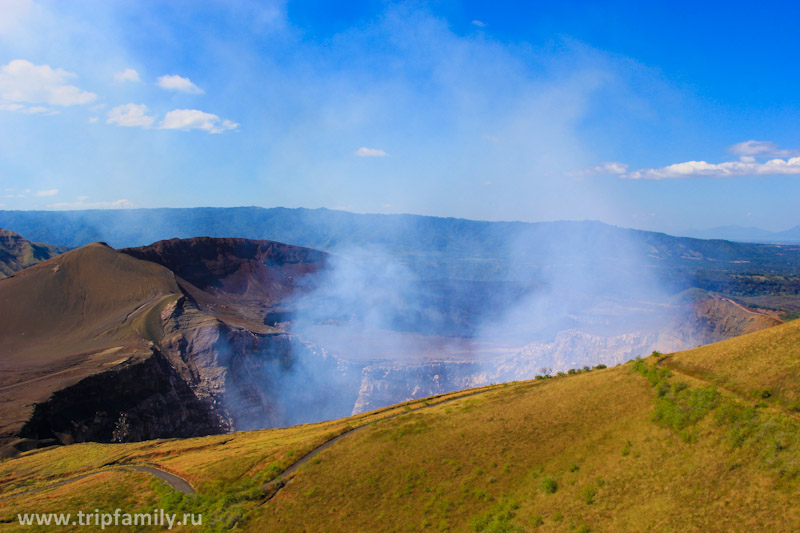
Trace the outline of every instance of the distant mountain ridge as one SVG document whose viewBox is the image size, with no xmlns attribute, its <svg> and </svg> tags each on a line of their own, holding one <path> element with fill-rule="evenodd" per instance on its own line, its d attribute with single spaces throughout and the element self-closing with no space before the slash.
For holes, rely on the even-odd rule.
<svg viewBox="0 0 800 533">
<path fill-rule="evenodd" d="M 796 226 L 784 231 L 772 231 L 754 227 L 746 227 L 735 225 L 729 225 L 703 229 L 698 229 L 692 228 L 682 232 L 685 236 L 694 238 L 705 239 L 722 239 L 736 242 L 755 243 L 763 243 L 796 244 L 800 243 L 800 226 Z"/>
<path fill-rule="evenodd" d="M 800 246 L 777 247 L 769 245 L 747 244 L 717 240 L 711 241 L 615 227 L 599 222 L 494 222 L 412 215 L 357 214 L 325 209 L 237 207 L 233 208 L 200 208 L 66 211 L 0 211 L 0 225 L 35 240 L 73 248 L 99 240 L 117 248 L 143 246 L 160 240 L 202 236 L 276 241 L 329 252 L 356 247 L 377 248 L 398 258 L 420 277 L 427 279 L 531 280 L 531 272 L 578 262 L 594 266 L 597 262 L 618 265 L 627 261 L 644 259 L 650 267 L 691 272 L 700 270 L 746 272 L 754 270 L 783 275 L 800 275 Z"/>
</svg>

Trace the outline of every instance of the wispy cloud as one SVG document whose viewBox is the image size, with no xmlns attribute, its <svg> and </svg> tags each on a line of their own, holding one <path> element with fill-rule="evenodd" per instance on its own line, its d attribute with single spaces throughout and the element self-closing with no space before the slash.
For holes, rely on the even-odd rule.
<svg viewBox="0 0 800 533">
<path fill-rule="evenodd" d="M 487 25 L 485 22 L 478 20 L 472 20 L 471 23 L 472 25 L 483 28 L 484 27 L 488 26 Z"/>
<path fill-rule="evenodd" d="M 185 78 L 178 75 L 165 75 L 158 78 L 156 84 L 163 89 L 187 93 L 190 94 L 202 94 L 205 92 L 194 84 L 189 78 Z"/>
<path fill-rule="evenodd" d="M 727 148 L 728 152 L 738 155 L 743 158 L 747 158 L 759 156 L 766 157 L 795 157 L 800 156 L 800 151 L 794 150 L 779 149 L 774 143 L 767 141 L 748 140 L 733 145 Z"/>
<path fill-rule="evenodd" d="M 36 65 L 26 60 L 18 59 L 10 62 L 0 68 L 0 101 L 13 103 L 46 104 L 58 106 L 69 106 L 86 104 L 97 100 L 97 95 L 69 84 L 68 80 L 75 78 L 75 74 L 59 68 L 52 68 L 47 65 Z"/>
<path fill-rule="evenodd" d="M 133 127 L 150 128 L 155 121 L 155 117 L 148 115 L 148 109 L 146 105 L 129 103 L 124 105 L 117 106 L 108 111 L 106 124 L 114 124 L 125 127 Z"/>
<path fill-rule="evenodd" d="M 196 129 L 206 131 L 213 134 L 218 134 L 238 128 L 239 124 L 227 119 L 222 119 L 217 115 L 193 109 L 177 109 L 167 113 L 159 126 L 160 129 L 174 129 L 187 131 Z"/>
<path fill-rule="evenodd" d="M 389 155 L 388 153 L 381 149 L 370 148 L 366 147 L 360 147 L 353 153 L 359 157 L 385 157 Z"/>
<path fill-rule="evenodd" d="M 131 68 L 127 68 L 120 72 L 114 74 L 114 81 L 119 83 L 130 82 L 140 82 L 141 80 L 139 75 L 137 71 Z"/>
<path fill-rule="evenodd" d="M 27 107 L 21 104 L 14 104 L 6 103 L 4 104 L 0 104 L 0 111 L 8 111 L 29 114 L 35 114 L 52 115 L 57 114 L 60 112 L 44 106 L 31 106 Z"/>
<path fill-rule="evenodd" d="M 126 199 L 121 199 L 113 201 L 87 202 L 88 196 L 80 196 L 73 202 L 61 202 L 50 204 L 47 207 L 54 209 L 125 209 L 137 207 L 135 204 Z"/>
<path fill-rule="evenodd" d="M 611 174 L 612 175 L 622 175 L 626 173 L 628 168 L 627 164 L 619 162 L 602 162 L 595 166 L 574 172 L 568 172 L 567 175 L 572 176 L 601 175 Z"/>
<path fill-rule="evenodd" d="M 37 191 L 35 194 L 36 197 L 48 197 L 55 196 L 59 193 L 59 189 L 55 188 L 52 189 L 44 190 Z"/>
</svg>

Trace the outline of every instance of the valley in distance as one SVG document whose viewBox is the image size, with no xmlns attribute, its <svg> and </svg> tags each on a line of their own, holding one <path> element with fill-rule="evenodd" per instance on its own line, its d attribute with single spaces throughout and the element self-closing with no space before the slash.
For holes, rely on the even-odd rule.
<svg viewBox="0 0 800 533">
<path fill-rule="evenodd" d="M 508 223 L 402 215 L 359 215 L 343 211 L 246 207 L 53 212 L 0 210 L 0 488 L 0 521 L 11 530 L 37 529 L 19 524 L 19 514 L 76 512 L 186 513 L 202 517 L 202 525 L 175 525 L 175 530 L 316 531 L 553 531 L 796 530 L 800 522 L 800 302 L 800 246 L 787 242 L 754 243 L 696 239 L 615 227 L 596 222 Z M 72 524 L 57 530 L 86 529 Z"/>
</svg>

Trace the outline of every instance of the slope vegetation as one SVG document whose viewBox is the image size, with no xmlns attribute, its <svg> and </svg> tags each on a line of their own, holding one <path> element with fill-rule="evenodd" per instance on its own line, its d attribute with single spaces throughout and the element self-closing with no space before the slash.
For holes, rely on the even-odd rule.
<svg viewBox="0 0 800 533">
<path fill-rule="evenodd" d="M 28 453 L 0 464 L 2 488 L 0 520 L 14 524 L 16 512 L 126 506 L 129 510 L 162 507 L 179 512 L 202 512 L 208 529 L 235 527 L 255 531 L 438 531 L 525 531 L 539 528 L 558 531 L 793 530 L 800 526 L 800 421 L 797 410 L 800 322 L 793 322 L 706 347 L 666 356 L 659 354 L 613 368 L 582 371 L 546 379 L 496 386 L 448 397 L 433 398 L 341 420 L 305 426 L 203 438 L 116 445 L 84 444 Z M 81 492 L 67 490 L 68 485 L 46 488 L 55 482 L 115 465 L 148 463 L 191 480 L 198 494 L 181 495 L 154 478 L 147 483 L 139 472 L 114 471 L 115 483 L 136 492 L 98 496 L 98 488 L 107 481 L 98 475 L 79 479 Z M 318 445 L 357 426 L 363 429 L 348 433 L 278 483 L 267 483 Z M 13 495 L 39 488 L 23 498 Z"/>
</svg>

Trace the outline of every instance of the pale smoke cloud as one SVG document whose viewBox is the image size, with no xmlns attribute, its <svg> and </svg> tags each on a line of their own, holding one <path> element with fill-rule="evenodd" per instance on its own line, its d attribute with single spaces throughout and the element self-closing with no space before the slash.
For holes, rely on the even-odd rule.
<svg viewBox="0 0 800 533">
<path fill-rule="evenodd" d="M 46 197 L 55 196 L 59 193 L 59 189 L 55 188 L 54 189 L 42 190 L 35 193 L 35 196 L 40 197 Z"/>
<path fill-rule="evenodd" d="M 0 13 L 3 13 L 0 17 L 0 36 L 21 26 L 33 15 L 36 10 L 36 6 L 32 0 L 0 0 Z"/>
</svg>

